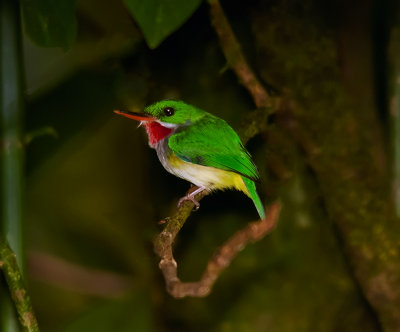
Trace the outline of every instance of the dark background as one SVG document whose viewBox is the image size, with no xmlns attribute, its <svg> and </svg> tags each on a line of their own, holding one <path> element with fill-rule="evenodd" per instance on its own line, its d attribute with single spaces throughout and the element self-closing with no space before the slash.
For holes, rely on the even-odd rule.
<svg viewBox="0 0 400 332">
<path fill-rule="evenodd" d="M 247 59 L 271 94 L 282 97 L 282 104 L 268 120 L 268 129 L 247 143 L 262 176 L 258 189 L 265 203 L 280 199 L 283 208 L 277 229 L 261 241 L 245 248 L 217 281 L 211 295 L 203 299 L 174 299 L 166 292 L 151 241 L 162 228 L 157 221 L 172 214 L 190 184 L 172 176 L 162 168 L 142 129 L 136 129 L 137 123 L 112 114 L 113 109 L 128 108 L 136 111 L 155 101 L 166 98 L 182 99 L 223 118 L 235 128 L 246 123 L 244 119 L 255 107 L 250 96 L 227 66 L 216 35 L 210 23 L 208 4 L 203 2 L 187 22 L 155 49 L 149 49 L 137 25 L 121 1 L 86 0 L 77 2 L 78 39 L 69 50 L 36 46 L 25 36 L 24 53 L 27 84 L 26 133 L 33 137 L 26 149 L 26 214 L 25 233 L 28 262 L 27 274 L 34 307 L 43 331 L 349 331 L 378 331 L 387 327 L 385 313 L 371 298 L 368 278 L 390 267 L 396 271 L 399 229 L 396 208 L 400 154 L 393 153 L 398 132 L 398 116 L 389 109 L 398 96 L 392 88 L 395 81 L 399 40 L 395 23 L 395 7 L 390 1 L 260 1 L 222 1 L 223 7 Z M 245 195 L 235 192 L 218 192 L 202 200 L 200 210 L 192 214 L 177 238 L 175 252 L 181 279 L 185 281 L 198 280 L 215 248 L 257 216 L 254 206 Z M 382 256 L 394 250 L 393 262 Z"/>
</svg>

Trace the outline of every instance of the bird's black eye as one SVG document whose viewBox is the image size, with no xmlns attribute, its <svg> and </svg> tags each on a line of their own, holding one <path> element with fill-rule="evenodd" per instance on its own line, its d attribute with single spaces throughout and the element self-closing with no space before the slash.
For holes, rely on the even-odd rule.
<svg viewBox="0 0 400 332">
<path fill-rule="evenodd" d="M 163 109 L 163 111 L 166 116 L 170 116 L 174 115 L 175 111 L 174 108 L 170 107 L 167 107 Z"/>
</svg>

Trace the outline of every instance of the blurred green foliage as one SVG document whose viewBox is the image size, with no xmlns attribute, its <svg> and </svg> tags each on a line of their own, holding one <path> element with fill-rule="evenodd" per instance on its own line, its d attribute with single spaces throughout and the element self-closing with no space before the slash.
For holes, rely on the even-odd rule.
<svg viewBox="0 0 400 332">
<path fill-rule="evenodd" d="M 44 0 L 21 0 L 22 15 L 26 32 L 36 44 L 46 47 L 61 47 L 68 50 L 76 40 L 77 32 L 77 19 L 75 13 L 77 0 L 62 0 L 58 1 Z M 202 0 L 149 0 L 145 1 L 137 0 L 124 0 L 128 9 L 142 30 L 145 39 L 150 48 L 155 48 L 167 37 L 173 32 L 177 30 L 194 12 L 199 6 Z M 98 11 L 98 4 L 94 2 L 90 8 L 90 11 Z"/>
<path fill-rule="evenodd" d="M 133 17 L 135 18 L 142 30 L 146 41 L 150 48 L 155 48 L 169 35 L 180 27 L 193 13 L 199 6 L 202 0 L 150 0 L 146 1 L 136 0 L 124 0 Z"/>
<path fill-rule="evenodd" d="M 76 0 L 61 0 L 57 1 L 47 0 L 21 0 L 21 9 L 26 33 L 39 45 L 47 47 L 62 47 L 66 49 L 70 48 L 76 39 L 77 31 L 77 21 L 75 13 Z"/>
</svg>

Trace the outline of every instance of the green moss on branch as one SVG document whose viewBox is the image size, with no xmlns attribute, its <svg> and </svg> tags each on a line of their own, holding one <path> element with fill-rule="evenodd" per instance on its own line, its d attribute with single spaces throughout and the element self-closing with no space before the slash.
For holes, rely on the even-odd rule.
<svg viewBox="0 0 400 332">
<path fill-rule="evenodd" d="M 8 286 L 10 294 L 18 314 L 19 320 L 24 331 L 29 332 L 39 332 L 39 328 L 38 325 L 27 290 L 23 282 L 22 276 L 14 253 L 5 240 L 0 240 L 0 268 L 3 272 L 4 278 Z"/>
</svg>

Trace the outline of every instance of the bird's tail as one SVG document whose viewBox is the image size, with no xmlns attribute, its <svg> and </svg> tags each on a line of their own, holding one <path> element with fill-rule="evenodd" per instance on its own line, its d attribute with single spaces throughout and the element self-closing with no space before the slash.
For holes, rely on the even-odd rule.
<svg viewBox="0 0 400 332">
<path fill-rule="evenodd" d="M 248 195 L 253 201 L 261 219 L 265 219 L 265 211 L 262 203 L 257 193 L 256 188 L 255 182 L 245 177 L 242 177 L 244 183 L 248 191 Z"/>
</svg>

